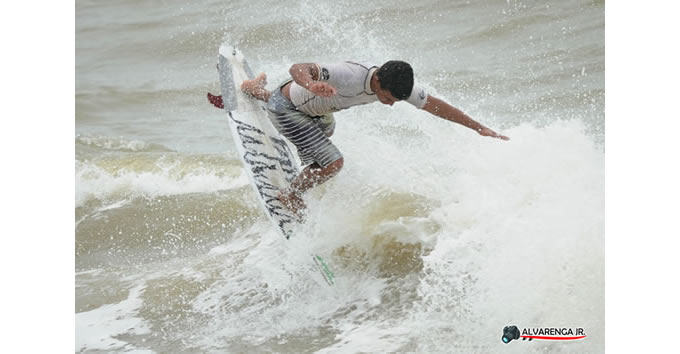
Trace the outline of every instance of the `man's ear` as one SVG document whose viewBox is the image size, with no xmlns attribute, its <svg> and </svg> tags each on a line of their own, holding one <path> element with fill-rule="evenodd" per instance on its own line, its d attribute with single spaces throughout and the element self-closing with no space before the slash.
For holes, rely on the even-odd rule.
<svg viewBox="0 0 680 354">
<path fill-rule="evenodd" d="M 380 81 L 379 77 L 376 74 L 375 79 L 378 86 L 381 90 L 383 89 L 381 84 Z"/>
</svg>

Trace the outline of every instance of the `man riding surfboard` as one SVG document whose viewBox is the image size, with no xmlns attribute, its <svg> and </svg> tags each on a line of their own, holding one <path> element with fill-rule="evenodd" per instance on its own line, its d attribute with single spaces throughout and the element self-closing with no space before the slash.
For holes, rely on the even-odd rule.
<svg viewBox="0 0 680 354">
<path fill-rule="evenodd" d="M 267 112 L 275 128 L 297 148 L 303 169 L 286 190 L 282 191 L 278 197 L 286 207 L 298 215 L 306 207 L 301 196 L 308 190 L 327 181 L 340 171 L 344 162 L 343 156 L 330 139 L 336 126 L 333 113 L 350 107 L 379 101 L 390 106 L 399 101 L 405 101 L 436 116 L 465 126 L 476 131 L 481 135 L 509 141 L 507 136 L 500 135 L 474 120 L 460 110 L 433 96 L 427 94 L 423 88 L 415 84 L 412 67 L 407 62 L 392 60 L 378 67 L 351 62 L 328 64 L 307 63 L 295 64 L 289 70 L 291 77 L 271 92 L 266 89 L 266 75 L 262 73 L 252 80 L 242 82 L 241 89 L 254 97 L 267 103 Z M 223 109 L 221 97 L 208 94 L 208 98 L 213 105 Z"/>
</svg>

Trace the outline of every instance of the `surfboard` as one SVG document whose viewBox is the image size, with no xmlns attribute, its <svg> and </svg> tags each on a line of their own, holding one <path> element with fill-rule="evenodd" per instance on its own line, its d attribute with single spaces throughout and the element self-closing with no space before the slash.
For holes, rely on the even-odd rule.
<svg viewBox="0 0 680 354">
<path fill-rule="evenodd" d="M 241 91 L 240 86 L 244 80 L 253 79 L 254 75 L 241 51 L 230 45 L 224 44 L 219 48 L 218 67 L 222 95 L 221 102 L 227 114 L 232 137 L 251 184 L 254 188 L 261 206 L 272 223 L 281 235 L 288 239 L 293 235 L 293 229 L 297 221 L 297 217 L 276 198 L 279 192 L 288 186 L 299 173 L 299 165 L 286 141 L 272 124 L 268 117 L 264 102 L 259 101 Z M 312 255 L 315 267 L 319 270 L 327 283 L 333 285 L 335 276 L 324 260 L 319 255 Z M 209 98 L 213 103 L 213 97 L 209 94 Z"/>
<path fill-rule="evenodd" d="M 252 71 L 249 67 L 241 51 L 231 46 L 223 45 L 220 48 L 218 65 L 224 108 L 228 115 L 230 130 L 238 152 L 252 185 L 255 189 L 259 200 L 267 215 L 286 239 L 290 238 L 296 219 L 292 212 L 286 209 L 276 197 L 280 191 L 289 185 L 299 172 L 298 164 L 285 140 L 272 125 L 267 115 L 264 103 L 248 96 L 240 90 L 240 85 L 243 81 L 254 78 Z"/>
</svg>

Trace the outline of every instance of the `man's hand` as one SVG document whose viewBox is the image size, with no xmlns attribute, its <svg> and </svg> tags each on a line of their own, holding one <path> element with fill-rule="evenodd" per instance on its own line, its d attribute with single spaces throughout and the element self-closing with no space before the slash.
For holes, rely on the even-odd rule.
<svg viewBox="0 0 680 354">
<path fill-rule="evenodd" d="M 336 88 L 324 81 L 316 81 L 320 79 L 320 65 L 313 63 L 298 63 L 291 66 L 289 72 L 294 82 L 318 96 L 323 97 L 329 97 L 337 94 Z"/>
<path fill-rule="evenodd" d="M 488 128 L 484 127 L 478 131 L 480 135 L 492 137 L 504 140 L 510 140 L 510 138 L 506 136 L 500 135 Z"/>
<path fill-rule="evenodd" d="M 313 93 L 318 96 L 324 97 L 328 97 L 333 96 L 337 94 L 336 88 L 326 82 L 313 81 L 315 82 L 310 83 L 307 89 Z"/>
</svg>

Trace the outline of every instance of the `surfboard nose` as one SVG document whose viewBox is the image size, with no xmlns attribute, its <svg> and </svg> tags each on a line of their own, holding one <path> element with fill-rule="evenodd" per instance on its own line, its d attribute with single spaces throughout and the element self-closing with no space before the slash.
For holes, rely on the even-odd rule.
<svg viewBox="0 0 680 354">
<path fill-rule="evenodd" d="M 253 79 L 254 75 L 245 58 L 242 52 L 234 46 L 225 43 L 220 46 L 218 58 L 218 68 L 220 79 L 222 95 L 222 102 L 225 109 L 230 112 L 238 109 L 238 95 L 241 89 L 242 81 L 246 79 Z M 235 73 L 234 69 L 236 66 L 238 69 Z M 245 72 L 245 78 L 242 72 Z M 238 73 L 238 75 L 233 74 Z"/>
</svg>

